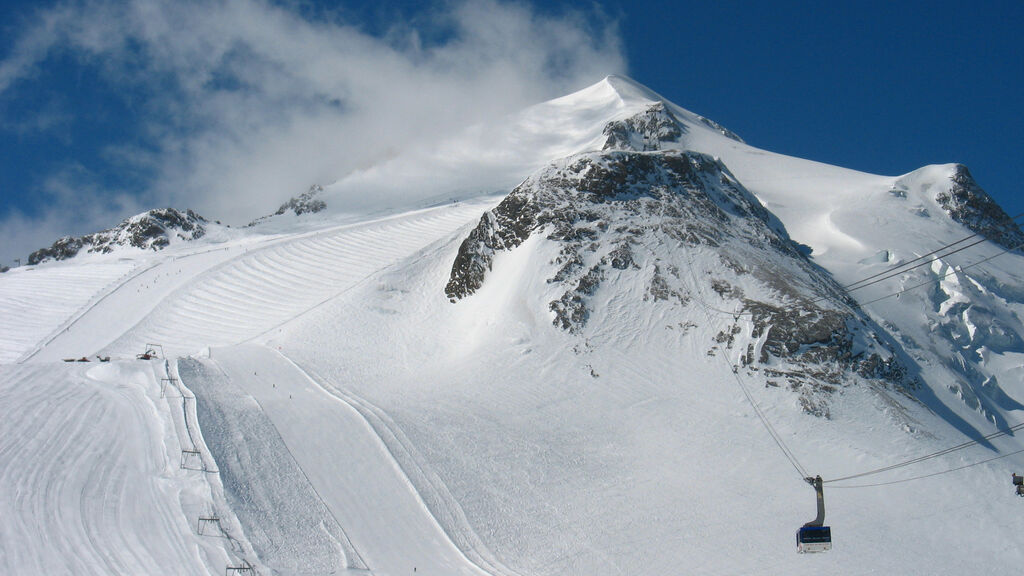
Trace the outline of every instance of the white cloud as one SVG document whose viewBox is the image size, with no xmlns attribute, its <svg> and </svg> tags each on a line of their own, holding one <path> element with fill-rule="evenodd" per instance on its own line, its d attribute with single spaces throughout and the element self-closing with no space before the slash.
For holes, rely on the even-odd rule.
<svg viewBox="0 0 1024 576">
<path fill-rule="evenodd" d="M 137 0 L 122 2 L 87 0 L 60 6 L 42 14 L 21 36 L 9 58 L 0 64 L 0 94 L 46 66 L 53 53 L 69 54 L 102 70 L 101 81 L 134 94 L 149 144 L 146 150 L 115 149 L 106 155 L 150 175 L 137 203 L 146 207 L 165 205 L 195 208 L 206 216 L 240 223 L 273 210 L 277 203 L 315 183 L 326 183 L 411 145 L 433 139 L 454 128 L 472 124 L 581 87 L 626 67 L 614 23 L 595 13 L 544 16 L 528 5 L 486 0 L 449 3 L 413 23 L 397 22 L 382 39 L 339 21 L 308 21 L 293 11 L 258 0 L 189 1 Z M 7 237 L 12 227 L 0 222 L 0 234 Z"/>
</svg>

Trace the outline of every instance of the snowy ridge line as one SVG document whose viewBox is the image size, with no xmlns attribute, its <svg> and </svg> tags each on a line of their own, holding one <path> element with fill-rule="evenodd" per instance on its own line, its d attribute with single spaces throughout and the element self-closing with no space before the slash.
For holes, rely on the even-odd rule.
<svg viewBox="0 0 1024 576">
<path fill-rule="evenodd" d="M 72 326 L 81 318 L 101 302 L 115 292 L 128 281 L 156 267 L 160 263 L 155 263 L 140 270 L 137 266 L 132 268 L 120 277 L 110 282 L 86 303 L 68 317 L 65 321 L 33 347 L 31 351 L 23 355 L 14 363 L 22 363 L 29 360 L 64 331 Z"/>
<path fill-rule="evenodd" d="M 349 406 L 362 416 L 366 424 L 378 437 L 400 470 L 409 486 L 442 532 L 447 535 L 461 555 L 469 562 L 484 572 L 496 576 L 523 576 L 497 559 L 469 523 L 461 507 L 451 494 L 444 482 L 424 464 L 424 460 L 402 431 L 382 410 L 352 393 L 328 382 L 313 369 L 307 369 L 281 351 L 274 349 L 276 353 L 293 366 L 310 382 Z"/>
<path fill-rule="evenodd" d="M 104 287 L 102 295 L 94 296 L 88 303 L 84 305 L 66 321 L 37 344 L 30 352 L 18 359 L 15 363 L 22 363 L 28 361 L 59 336 L 65 330 L 75 325 L 78 321 L 102 302 L 122 288 L 128 283 L 149 271 L 162 265 L 169 261 L 174 261 L 219 251 L 229 251 L 231 246 L 208 249 L 182 255 L 174 255 L 168 260 L 159 260 L 141 269 L 136 265 L 120 277 Z"/>
<path fill-rule="evenodd" d="M 166 263 L 168 261 L 160 260 L 141 269 L 137 266 L 131 269 L 119 278 L 113 281 L 104 287 L 102 295 L 95 296 L 68 319 L 46 337 L 34 346 L 30 352 L 18 359 L 15 363 L 23 363 L 29 360 L 51 343 L 65 330 L 75 325 L 78 321 L 106 299 L 114 294 L 128 283 L 141 275 Z M 222 250 L 228 251 L 232 247 L 219 247 L 178 256 L 171 257 L 170 261 L 192 257 Z"/>
</svg>

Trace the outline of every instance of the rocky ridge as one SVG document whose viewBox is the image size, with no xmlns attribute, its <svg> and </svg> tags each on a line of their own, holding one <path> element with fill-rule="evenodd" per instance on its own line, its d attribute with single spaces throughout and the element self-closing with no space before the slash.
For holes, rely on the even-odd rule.
<svg viewBox="0 0 1024 576">
<path fill-rule="evenodd" d="M 83 249 L 91 253 L 108 253 L 119 247 L 158 250 L 165 248 L 174 240 L 194 240 L 206 235 L 207 220 L 191 210 L 182 212 L 172 208 L 151 210 L 123 220 L 118 226 L 107 230 L 79 237 L 66 236 L 59 239 L 50 246 L 31 253 L 28 258 L 28 264 L 33 265 L 52 260 L 63 260 L 74 257 Z"/>
<path fill-rule="evenodd" d="M 483 217 L 460 246 L 444 291 L 453 303 L 473 295 L 482 286 L 498 252 L 515 249 L 535 234 L 560 246 L 546 283 L 558 287 L 559 296 L 548 303 L 553 325 L 572 334 L 585 337 L 591 316 L 608 312 L 598 309 L 596 294 L 643 282 L 646 305 L 664 304 L 682 308 L 700 306 L 727 325 L 708 344 L 711 355 L 723 348 L 743 350 L 741 366 L 752 372 L 763 371 L 770 383 L 784 382 L 799 395 L 805 411 L 828 416 L 828 394 L 859 379 L 905 387 L 914 386 L 914 370 L 902 363 L 879 329 L 852 306 L 853 302 L 828 274 L 808 260 L 802 247 L 791 240 L 779 222 L 740 184 L 721 161 L 699 152 L 679 150 L 677 144 L 685 129 L 664 106 L 657 103 L 638 115 L 606 125 L 604 150 L 565 157 L 532 175 Z"/>
<path fill-rule="evenodd" d="M 280 216 L 290 212 L 297 216 L 309 213 L 318 213 L 326 208 L 326 202 L 318 197 L 324 191 L 320 185 L 314 184 L 305 192 L 298 196 L 292 198 L 281 205 L 277 211 L 272 214 L 258 218 L 247 225 L 251 227 L 276 216 Z"/>
</svg>

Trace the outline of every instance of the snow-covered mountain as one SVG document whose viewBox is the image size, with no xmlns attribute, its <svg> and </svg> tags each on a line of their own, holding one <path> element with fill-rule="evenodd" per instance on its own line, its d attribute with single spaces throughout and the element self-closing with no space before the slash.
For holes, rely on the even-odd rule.
<svg viewBox="0 0 1024 576">
<path fill-rule="evenodd" d="M 610 77 L 586 89 L 406 152 L 294 199 L 248 228 L 195 233 L 163 250 L 102 250 L 12 270 L 0 278 L 0 410 L 9 415 L 0 428 L 0 573 L 138 572 L 159 564 L 198 574 L 250 567 L 256 573 L 592 574 L 965 573 L 1013 570 L 1024 558 L 1009 472 L 1024 464 L 1017 437 L 992 433 L 1021 422 L 1024 397 L 1024 278 L 1020 230 L 960 165 L 927 166 L 904 176 L 877 176 L 759 150 L 728 130 L 625 78 Z M 823 475 L 835 549 L 817 557 L 795 555 L 792 532 L 814 515 L 814 495 L 802 478 Z M 164 354 L 160 362 L 135 359 L 146 349 Z M 84 356 L 109 363 L 59 362 Z"/>
</svg>

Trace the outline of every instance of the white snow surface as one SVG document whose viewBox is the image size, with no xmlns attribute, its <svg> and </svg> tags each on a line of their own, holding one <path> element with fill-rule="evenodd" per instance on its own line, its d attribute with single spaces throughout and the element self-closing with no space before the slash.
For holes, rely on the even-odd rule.
<svg viewBox="0 0 1024 576">
<path fill-rule="evenodd" d="M 439 135 L 435 146 L 392 158 L 325 187 L 326 213 L 274 219 L 245 231 L 176 244 L 163 252 L 124 251 L 11 270 L 0 280 L 0 574 L 219 573 L 248 561 L 258 574 L 491 574 L 495 575 L 1013 573 L 1024 560 L 1019 538 L 1024 522 L 1008 479 L 1024 467 L 1019 438 L 1005 437 L 881 475 L 826 485 L 827 517 L 836 542 L 827 555 L 796 555 L 792 534 L 814 514 L 814 494 L 779 451 L 742 392 L 745 387 L 804 467 L 827 480 L 915 458 L 1024 421 L 1024 271 L 1024 260 L 1012 252 L 971 268 L 1002 249 L 987 242 L 851 293 L 919 368 L 923 385 L 914 398 L 885 387 L 846 387 L 835 394 L 829 420 L 804 414 L 791 391 L 770 386 L 765 375 L 731 370 L 740 351 L 714 348 L 713 336 L 733 321 L 705 308 L 713 296 L 695 272 L 689 286 L 695 305 L 643 301 L 644 286 L 606 281 L 587 331 L 574 335 L 552 326 L 550 279 L 558 248 L 537 234 L 512 251 L 499 252 L 481 290 L 453 305 L 442 291 L 460 243 L 484 213 L 523 178 L 560 157 L 601 148 L 603 127 L 664 99 L 629 79 L 610 77 L 587 89 L 462 133 Z M 897 178 L 867 174 L 763 151 L 739 141 L 699 116 L 666 102 L 685 129 L 678 146 L 717 156 L 840 284 L 849 284 L 970 235 L 934 201 L 955 167 L 933 165 Z M 718 264 L 711 253 L 686 254 L 692 272 Z M 168 362 L 134 359 L 151 344 L 161 345 Z M 671 257 L 667 246 L 644 246 L 646 258 Z M 201 533 L 199 517 L 220 519 Z"/>
</svg>

